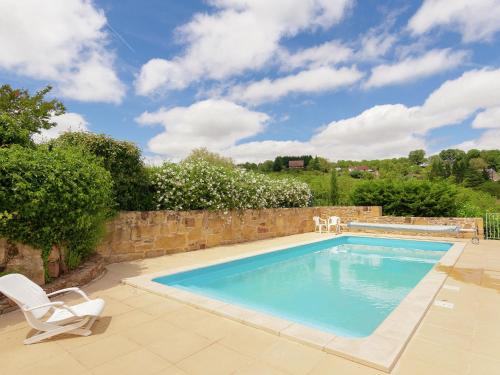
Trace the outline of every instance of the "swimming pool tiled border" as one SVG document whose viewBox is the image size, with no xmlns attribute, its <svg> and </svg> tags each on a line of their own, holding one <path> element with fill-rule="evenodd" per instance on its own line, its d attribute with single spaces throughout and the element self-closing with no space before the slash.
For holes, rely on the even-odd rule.
<svg viewBox="0 0 500 375">
<path fill-rule="evenodd" d="M 339 336 L 267 314 L 244 308 L 152 281 L 156 277 L 168 275 L 284 249 L 291 247 L 290 245 L 271 248 L 265 250 L 250 252 L 236 256 L 222 258 L 216 261 L 208 262 L 187 267 L 180 267 L 159 272 L 123 279 L 122 283 L 163 296 L 168 297 L 187 304 L 271 333 L 291 339 L 299 342 L 380 370 L 388 372 L 393 368 L 406 345 L 418 326 L 447 277 L 445 272 L 438 271 L 438 266 L 443 269 L 453 267 L 465 247 L 466 242 L 439 238 L 422 239 L 421 237 L 417 240 L 426 241 L 452 242 L 453 245 L 430 272 L 422 279 L 382 323 L 377 328 L 372 335 L 362 338 L 351 338 Z M 349 235 L 360 236 L 360 233 L 335 236 L 327 235 L 323 238 L 314 241 L 298 242 L 294 246 L 322 241 L 326 239 Z M 377 236 L 371 234 L 367 237 L 378 237 L 408 239 L 416 239 L 408 236 Z"/>
</svg>

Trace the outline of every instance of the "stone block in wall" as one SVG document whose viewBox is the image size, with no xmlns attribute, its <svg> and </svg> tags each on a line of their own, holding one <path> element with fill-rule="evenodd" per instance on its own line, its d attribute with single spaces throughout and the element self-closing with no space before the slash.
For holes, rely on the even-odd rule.
<svg viewBox="0 0 500 375">
<path fill-rule="evenodd" d="M 0 253 L 3 253 L 3 262 L 0 266 L 3 268 L 3 272 L 15 272 L 24 274 L 32 280 L 42 286 L 45 282 L 43 262 L 41 255 L 41 250 L 33 248 L 31 246 L 19 243 L 15 243 L 4 238 L 0 238 Z"/>
</svg>

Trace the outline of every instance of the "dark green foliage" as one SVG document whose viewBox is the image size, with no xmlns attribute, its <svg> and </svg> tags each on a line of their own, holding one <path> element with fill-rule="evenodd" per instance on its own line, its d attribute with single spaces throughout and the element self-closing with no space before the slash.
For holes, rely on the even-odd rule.
<svg viewBox="0 0 500 375">
<path fill-rule="evenodd" d="M 452 164 L 457 160 L 467 155 L 464 151 L 457 149 L 445 149 L 447 150 L 442 150 L 439 154 L 439 156 L 442 160 L 451 164 Z"/>
<path fill-rule="evenodd" d="M 0 221 L 0 236 L 31 245 L 42 250 L 45 257 L 53 244 L 59 245 L 67 249 L 67 262 L 70 268 L 77 266 L 81 260 L 93 252 L 102 232 L 103 223 L 112 213 L 112 180 L 109 172 L 104 169 L 96 158 L 75 148 L 59 148 L 49 151 L 47 147 L 25 148 L 16 145 L 6 148 L 0 148 L 0 210 L 10 217 Z"/>
<path fill-rule="evenodd" d="M 419 165 L 425 161 L 425 151 L 421 149 L 417 150 L 415 150 L 410 152 L 408 156 L 409 161 L 413 164 L 415 165 Z"/>
<path fill-rule="evenodd" d="M 487 181 L 482 184 L 476 187 L 480 190 L 486 192 L 490 194 L 498 199 L 500 199 L 500 181 Z"/>
<path fill-rule="evenodd" d="M 435 180 L 445 178 L 447 177 L 445 168 L 444 163 L 441 158 L 437 157 L 433 157 L 431 160 L 431 165 L 429 175 L 429 179 L 431 180 Z"/>
<path fill-rule="evenodd" d="M 334 168 L 330 174 L 330 201 L 331 205 L 338 205 L 339 203 L 340 195 L 337 177 L 337 172 Z"/>
<path fill-rule="evenodd" d="M 421 216 L 425 217 L 440 216 L 455 216 L 457 208 L 457 200 L 456 202 L 457 191 L 454 186 L 443 182 L 434 182 L 414 180 L 405 180 L 395 181 L 379 180 L 361 184 L 354 189 L 351 195 L 351 199 L 355 205 L 371 205 L 382 206 L 384 214 L 402 216 Z"/>
<path fill-rule="evenodd" d="M 76 146 L 96 156 L 102 160 L 104 166 L 111 174 L 114 184 L 114 198 L 119 209 L 124 210 L 146 210 L 153 209 L 152 204 L 152 193 L 150 190 L 149 180 L 142 161 L 140 150 L 132 143 L 124 141 L 119 141 L 105 135 L 82 132 L 69 132 L 62 135 L 57 139 L 51 142 L 52 146 L 57 147 Z"/>
<path fill-rule="evenodd" d="M 30 95 L 27 90 L 12 89 L 10 85 L 4 85 L 0 87 L 0 147 L 16 144 L 24 146 L 32 146 L 33 142 L 31 138 L 33 134 L 38 133 L 43 129 L 48 129 L 56 125 L 51 116 L 64 114 L 65 109 L 62 103 L 54 99 L 49 101 L 44 99 L 45 96 L 51 89 L 50 85 L 39 91 L 34 95 Z"/>
</svg>

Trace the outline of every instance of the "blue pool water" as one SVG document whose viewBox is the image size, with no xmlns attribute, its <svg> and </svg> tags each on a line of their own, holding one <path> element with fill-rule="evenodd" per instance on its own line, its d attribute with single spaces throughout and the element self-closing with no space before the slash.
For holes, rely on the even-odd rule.
<svg viewBox="0 0 500 375">
<path fill-rule="evenodd" d="M 157 278 L 153 281 L 193 292 L 226 302 L 253 309 L 343 336 L 360 337 L 370 335 L 376 328 L 428 272 L 433 266 L 453 244 L 447 243 L 347 236 L 295 247 Z"/>
</svg>

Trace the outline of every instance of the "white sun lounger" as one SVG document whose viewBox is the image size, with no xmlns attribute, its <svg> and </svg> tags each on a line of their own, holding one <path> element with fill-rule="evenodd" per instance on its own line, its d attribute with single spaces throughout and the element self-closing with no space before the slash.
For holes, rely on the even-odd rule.
<svg viewBox="0 0 500 375">
<path fill-rule="evenodd" d="M 23 275 L 19 274 L 8 274 L 0 278 L 0 292 L 14 301 L 22 310 L 29 325 L 39 332 L 23 341 L 26 344 L 32 344 L 59 334 L 67 333 L 76 335 L 87 336 L 91 334 L 90 328 L 103 311 L 105 303 L 103 299 L 95 299 L 91 300 L 83 291 L 78 288 L 67 288 L 48 294 L 38 285 Z M 59 301 L 51 302 L 49 297 L 66 292 L 73 292 L 78 294 L 84 298 L 86 302 L 71 306 L 67 306 L 64 302 Z M 51 312 L 47 319 L 43 319 L 44 316 Z"/>
</svg>

